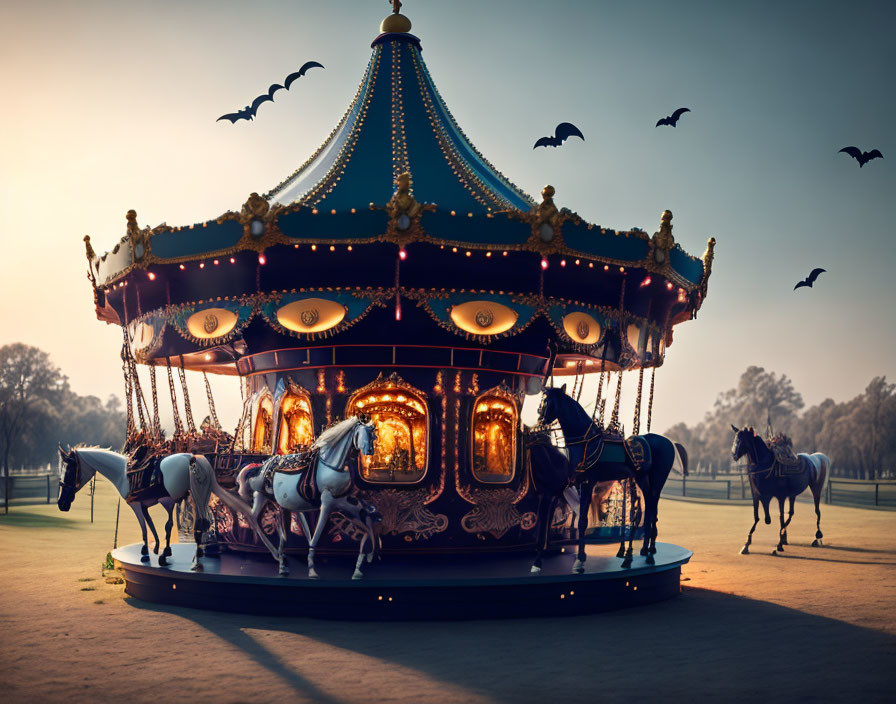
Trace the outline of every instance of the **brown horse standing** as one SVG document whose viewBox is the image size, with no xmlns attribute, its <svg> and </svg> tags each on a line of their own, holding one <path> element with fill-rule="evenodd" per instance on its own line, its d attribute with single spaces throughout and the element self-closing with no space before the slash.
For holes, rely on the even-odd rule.
<svg viewBox="0 0 896 704">
<path fill-rule="evenodd" d="M 740 554 L 749 554 L 753 533 L 759 521 L 758 507 L 761 501 L 764 509 L 766 524 L 770 524 L 769 503 L 773 497 L 779 501 L 780 522 L 779 541 L 773 554 L 783 550 L 787 542 L 786 530 L 793 516 L 795 498 L 808 487 L 812 491 L 817 519 L 817 530 L 812 546 L 820 547 L 823 536 L 820 527 L 820 500 L 827 478 L 831 463 L 828 457 L 821 453 L 806 454 L 801 452 L 797 457 L 799 462 L 792 469 L 780 462 L 773 452 L 751 427 L 740 429 L 732 425 L 735 436 L 732 448 L 732 455 L 735 461 L 746 455 L 749 460 L 748 470 L 753 501 L 754 521 Z M 784 500 L 789 498 L 789 514 L 785 522 L 784 513 Z"/>
</svg>

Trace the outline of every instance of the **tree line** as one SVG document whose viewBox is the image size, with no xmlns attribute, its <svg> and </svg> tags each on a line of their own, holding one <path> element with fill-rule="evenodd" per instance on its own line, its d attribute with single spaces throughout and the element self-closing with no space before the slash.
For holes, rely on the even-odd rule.
<svg viewBox="0 0 896 704">
<path fill-rule="evenodd" d="M 113 395 L 104 402 L 95 396 L 81 396 L 70 389 L 67 377 L 51 361 L 47 352 L 19 342 L 0 347 L 0 461 L 4 475 L 12 468 L 33 468 L 56 462 L 57 443 L 70 444 L 82 443 L 117 449 L 123 446 L 127 419 L 119 399 Z"/>
<path fill-rule="evenodd" d="M 686 446 L 691 470 L 700 473 L 714 474 L 740 471 L 731 459 L 732 427 L 752 426 L 765 438 L 769 423 L 775 432 L 782 432 L 792 437 L 795 452 L 823 452 L 832 460 L 832 476 L 860 479 L 883 479 L 896 477 L 896 385 L 888 383 L 885 377 L 874 377 L 862 392 L 850 400 L 839 403 L 829 399 L 804 410 L 803 398 L 786 375 L 777 375 L 757 366 L 749 366 L 742 375 L 736 387 L 719 393 L 712 410 L 694 427 L 681 422 L 668 429 L 667 435 Z"/>
</svg>

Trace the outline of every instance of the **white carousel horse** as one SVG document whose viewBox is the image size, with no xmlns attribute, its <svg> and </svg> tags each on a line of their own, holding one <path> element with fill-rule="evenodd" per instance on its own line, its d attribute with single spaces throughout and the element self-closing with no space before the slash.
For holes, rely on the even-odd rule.
<svg viewBox="0 0 896 704">
<path fill-rule="evenodd" d="M 67 453 L 60 445 L 59 450 L 63 470 L 58 502 L 59 510 L 68 511 L 76 493 L 98 473 L 106 477 L 116 488 L 134 512 L 140 524 L 144 543 L 141 552 L 143 562 L 150 562 L 147 540 L 147 524 L 155 540 L 154 554 L 159 553 L 159 538 L 148 511 L 149 507 L 158 503 L 164 507 L 168 514 L 165 548 L 159 558 L 159 564 L 164 566 L 171 555 L 170 540 L 173 523 L 173 508 L 190 492 L 197 507 L 196 536 L 197 549 L 192 570 L 202 570 L 199 559 L 203 554 L 201 543 L 202 534 L 212 525 L 212 517 L 208 507 L 209 494 L 213 493 L 232 509 L 248 516 L 252 513 L 248 505 L 218 485 L 213 469 L 205 457 L 183 453 L 169 456 L 161 460 L 157 470 L 159 477 L 133 493 L 127 474 L 127 456 L 108 450 L 94 447 L 70 449 Z M 264 542 L 268 540 L 251 516 L 250 521 Z"/>
<path fill-rule="evenodd" d="M 361 579 L 366 545 L 369 539 L 371 551 L 366 557 L 369 563 L 375 558 L 380 548 L 380 539 L 374 525 L 382 519 L 375 507 L 363 503 L 349 493 L 352 487 L 351 475 L 347 468 L 358 454 L 373 455 L 376 436 L 375 425 L 356 416 L 343 421 L 324 431 L 311 447 L 314 453 L 305 469 L 296 473 L 277 472 L 277 467 L 289 464 L 291 456 L 274 456 L 261 465 L 249 465 L 240 471 L 236 480 L 241 498 L 252 502 L 252 516 L 256 522 L 267 500 L 275 501 L 283 510 L 278 525 L 280 544 L 278 551 L 269 548 L 279 563 L 279 574 L 289 574 L 284 548 L 286 543 L 286 515 L 288 511 L 298 511 L 306 537 L 310 535 L 308 557 L 308 574 L 310 578 L 319 578 L 314 566 L 314 553 L 331 513 L 337 511 L 366 528 L 360 547 L 353 579 Z M 302 497 L 301 486 L 312 479 L 319 501 Z M 320 514 L 312 536 L 304 513 L 318 510 Z M 309 471 L 314 471 L 314 477 L 304 476 Z"/>
</svg>

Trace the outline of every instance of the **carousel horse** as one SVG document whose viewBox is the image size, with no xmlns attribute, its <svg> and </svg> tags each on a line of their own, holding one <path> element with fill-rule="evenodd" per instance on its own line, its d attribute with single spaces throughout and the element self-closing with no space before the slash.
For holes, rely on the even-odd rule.
<svg viewBox="0 0 896 704">
<path fill-rule="evenodd" d="M 732 455 L 735 461 L 748 456 L 748 471 L 753 502 L 754 521 L 740 554 L 748 554 L 754 532 L 759 521 L 759 503 L 763 506 L 766 525 L 770 524 L 769 504 L 772 498 L 777 498 L 779 503 L 780 522 L 779 541 L 773 554 L 783 550 L 787 542 L 787 529 L 793 517 L 795 498 L 808 487 L 812 491 L 817 519 L 817 528 L 812 547 L 821 547 L 823 535 L 820 528 L 820 501 L 831 463 L 828 457 L 821 453 L 795 455 L 771 448 L 749 427 L 740 429 L 732 425 L 735 436 L 732 447 Z M 785 522 L 784 513 L 784 500 L 789 498 L 789 514 Z"/>
<path fill-rule="evenodd" d="M 308 576 L 313 579 L 319 578 L 314 566 L 314 553 L 332 512 L 337 511 L 364 527 L 366 531 L 361 543 L 353 579 L 361 579 L 366 543 L 370 542 L 370 553 L 365 557 L 370 563 L 378 554 L 381 544 L 376 525 L 382 518 L 375 507 L 361 502 L 349 493 L 353 487 L 349 468 L 359 454 L 373 455 L 376 436 L 375 426 L 366 419 L 356 416 L 340 422 L 323 432 L 306 452 L 292 455 L 275 455 L 260 465 L 250 465 L 240 470 L 236 480 L 241 498 L 252 502 L 251 515 L 256 521 L 268 499 L 282 508 L 278 526 L 280 545 L 276 550 L 268 543 L 269 549 L 279 564 L 279 575 L 289 574 L 285 552 L 286 538 L 286 516 L 289 511 L 298 511 L 306 538 L 310 535 L 308 555 Z M 314 533 L 310 532 L 305 512 L 320 511 Z"/>
<path fill-rule="evenodd" d="M 624 442 L 610 437 L 566 391 L 565 383 L 562 388 L 544 388 L 539 424 L 545 427 L 557 420 L 566 442 L 567 455 L 538 448 L 530 455 L 533 479 L 537 489 L 540 485 L 546 494 L 558 497 L 557 490 L 574 484 L 579 494 L 578 525 L 578 550 L 573 573 L 583 573 L 585 560 L 585 534 L 594 488 L 597 483 L 612 480 L 635 481 L 644 498 L 644 541 L 640 553 L 649 565 L 655 563 L 658 504 L 663 487 L 673 466 L 678 466 L 687 475 L 687 455 L 683 447 L 661 435 L 652 433 L 633 437 Z M 539 536 L 538 555 L 531 571 L 539 573 L 541 553 L 544 543 L 540 534 L 547 529 L 541 525 L 551 519 L 539 497 Z M 617 556 L 623 558 L 623 567 L 632 566 L 632 531 L 629 531 L 629 546 L 626 552 L 624 531 Z"/>
<path fill-rule="evenodd" d="M 211 465 L 205 457 L 186 454 L 177 454 L 162 458 L 159 462 L 148 463 L 134 472 L 128 472 L 128 456 L 100 448 L 78 447 L 65 451 L 59 445 L 61 482 L 57 504 L 61 511 L 68 511 L 77 492 L 98 473 L 107 478 L 134 512 L 141 527 L 143 541 L 141 562 L 149 562 L 147 525 L 155 540 L 154 553 L 159 554 L 159 537 L 148 511 L 149 507 L 159 503 L 169 513 L 165 527 L 165 546 L 159 558 L 159 565 L 165 566 L 172 553 L 170 546 L 171 531 L 174 523 L 173 508 L 190 492 L 199 513 L 196 524 L 197 549 L 193 569 L 197 571 L 203 569 L 199 559 L 204 554 L 200 544 L 203 533 L 212 526 L 212 518 L 207 508 L 209 495 L 213 493 L 232 509 L 250 515 L 250 507 L 218 485 Z M 260 526 L 255 529 L 261 534 Z"/>
</svg>

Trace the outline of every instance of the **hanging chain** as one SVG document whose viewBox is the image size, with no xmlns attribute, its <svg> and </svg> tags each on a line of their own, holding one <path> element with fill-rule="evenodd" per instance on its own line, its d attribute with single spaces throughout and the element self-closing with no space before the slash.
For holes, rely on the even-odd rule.
<svg viewBox="0 0 896 704">
<path fill-rule="evenodd" d="M 184 434 L 184 428 L 177 403 L 176 390 L 170 362 L 170 358 L 166 358 L 167 370 L 169 385 L 169 389 L 172 403 L 173 417 L 175 428 L 175 437 L 180 439 Z"/>
<path fill-rule="evenodd" d="M 654 386 L 656 366 L 652 367 L 647 414 L 647 420 L 646 429 L 649 433 L 651 429 L 652 413 L 652 409 L 654 397 Z"/>
<path fill-rule="evenodd" d="M 127 333 L 125 328 L 123 327 L 125 338 L 125 342 L 122 347 L 121 355 L 123 376 L 125 384 L 125 392 L 127 421 L 126 436 L 129 440 L 136 432 L 133 409 L 132 398 L 132 388 L 130 374 L 130 365 L 127 359 Z"/>
<path fill-rule="evenodd" d="M 637 389 L 634 414 L 632 429 L 632 435 L 636 436 L 640 434 L 640 422 L 642 399 L 642 395 L 644 371 L 643 366 L 639 370 L 638 386 Z"/>
<path fill-rule="evenodd" d="M 196 428 L 192 412 L 185 372 L 183 356 L 181 354 L 180 359 L 180 365 L 178 368 L 178 372 L 183 391 L 184 409 L 184 414 L 188 432 L 191 434 L 196 434 Z"/>
<path fill-rule="evenodd" d="M 614 404 L 609 425 L 613 432 L 619 433 L 619 410 L 621 395 L 622 373 L 620 369 L 616 388 Z"/>
<path fill-rule="evenodd" d="M 575 400 L 579 403 L 584 387 L 585 378 L 584 365 L 584 361 L 578 361 L 577 363 L 576 372 L 577 378 L 581 378 L 580 379 L 578 390 L 575 396 Z"/>
<path fill-rule="evenodd" d="M 213 427 L 217 430 L 221 430 L 221 425 L 218 418 L 210 384 L 206 373 L 204 370 L 202 373 L 207 395 L 207 399 Z"/>
<path fill-rule="evenodd" d="M 134 390 L 135 402 L 139 418 L 141 429 L 146 436 L 150 429 L 149 423 L 147 420 L 149 413 L 148 409 L 139 379 L 135 360 L 129 354 L 129 362 L 131 366 L 132 384 Z"/>
<path fill-rule="evenodd" d="M 153 409 L 152 421 L 153 433 L 156 441 L 161 442 L 162 438 L 162 434 L 160 421 L 158 400 L 157 383 L 157 374 L 156 365 L 152 363 L 150 376 L 151 388 L 151 393 Z"/>
</svg>

